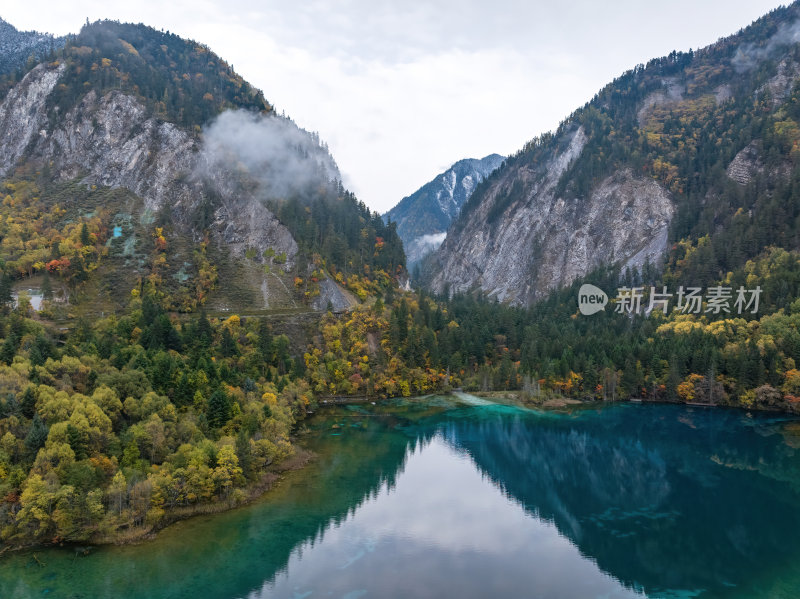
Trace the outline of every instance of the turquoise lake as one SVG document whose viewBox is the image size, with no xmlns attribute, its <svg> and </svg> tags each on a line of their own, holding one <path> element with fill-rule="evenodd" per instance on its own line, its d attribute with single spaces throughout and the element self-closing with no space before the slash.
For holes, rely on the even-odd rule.
<svg viewBox="0 0 800 599">
<path fill-rule="evenodd" d="M 299 437 L 318 456 L 306 469 L 289 473 L 259 502 L 227 513 L 182 521 L 159 533 L 156 539 L 136 546 L 95 548 L 84 558 L 71 547 L 14 553 L 0 559 L 0 597 L 5 598 L 312 598 L 620 598 L 624 597 L 703 598 L 800 598 L 800 420 L 775 415 L 663 405 L 622 404 L 560 412 L 541 412 L 491 403 L 464 395 L 323 408 L 304 424 L 308 430 Z"/>
</svg>

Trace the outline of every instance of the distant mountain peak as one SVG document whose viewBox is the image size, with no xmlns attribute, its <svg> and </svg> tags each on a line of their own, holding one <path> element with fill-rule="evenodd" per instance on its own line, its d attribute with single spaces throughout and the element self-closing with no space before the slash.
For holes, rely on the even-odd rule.
<svg viewBox="0 0 800 599">
<path fill-rule="evenodd" d="M 461 208 L 474 191 L 478 184 L 482 181 L 504 161 L 504 157 L 498 154 L 491 154 L 480 159 L 469 158 L 460 160 L 412 194 L 404 198 L 394 207 L 384 215 L 384 220 L 397 223 L 397 231 L 404 244 L 409 270 L 426 254 L 438 247 L 446 237 L 446 232 L 450 224 L 458 215 Z"/>
</svg>

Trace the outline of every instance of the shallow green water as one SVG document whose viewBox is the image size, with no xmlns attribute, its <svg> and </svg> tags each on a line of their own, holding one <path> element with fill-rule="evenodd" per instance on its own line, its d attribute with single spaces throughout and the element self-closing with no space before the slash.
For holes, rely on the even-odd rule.
<svg viewBox="0 0 800 599">
<path fill-rule="evenodd" d="M 95 549 L 88 557 L 77 557 L 72 549 L 38 550 L 38 565 L 29 551 L 0 559 L 0 597 L 262 598 L 523 597 L 569 598 L 664 597 L 800 597 L 800 449 L 797 422 L 781 417 L 669 406 L 623 405 L 560 414 L 535 412 L 476 401 L 467 396 L 330 408 L 313 418 L 305 441 L 320 457 L 306 469 L 291 473 L 259 503 L 228 513 L 181 522 L 160 533 L 156 540 L 138 546 Z"/>
</svg>

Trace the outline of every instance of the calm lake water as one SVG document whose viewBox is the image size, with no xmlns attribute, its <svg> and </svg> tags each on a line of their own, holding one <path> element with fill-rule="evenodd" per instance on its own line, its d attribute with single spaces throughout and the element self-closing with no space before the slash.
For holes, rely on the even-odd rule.
<svg viewBox="0 0 800 599">
<path fill-rule="evenodd" d="M 28 551 L 0 559 L 0 597 L 129 598 L 454 598 L 615 598 L 619 597 L 710 598 L 800 598 L 800 427 L 797 420 L 771 415 L 653 405 L 619 405 L 561 413 L 541 413 L 460 396 L 327 408 L 311 419 L 304 441 L 319 457 L 305 470 L 291 473 L 261 501 L 233 512 L 181 522 L 160 533 L 156 540 L 136 546 L 95 549 L 88 557 L 77 557 L 72 549 L 36 550 L 41 567 Z"/>
</svg>

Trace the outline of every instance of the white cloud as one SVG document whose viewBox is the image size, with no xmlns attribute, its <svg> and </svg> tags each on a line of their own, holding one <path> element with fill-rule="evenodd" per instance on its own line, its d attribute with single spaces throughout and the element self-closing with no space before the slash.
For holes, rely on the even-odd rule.
<svg viewBox="0 0 800 599">
<path fill-rule="evenodd" d="M 527 140 L 553 127 L 614 77 L 638 63 L 673 50 L 705 45 L 740 28 L 781 3 L 773 0 L 678 0 L 658 6 L 627 0 L 610 4 L 584 0 L 569 3 L 465 0 L 442 0 L 426 3 L 402 3 L 391 0 L 349 0 L 288 3 L 229 0 L 117 1 L 75 0 L 71 2 L 4 0 L 0 15 L 19 28 L 65 33 L 77 31 L 86 19 L 110 18 L 138 22 L 167 29 L 207 44 L 302 127 L 317 131 L 327 141 L 349 187 L 370 206 L 382 212 L 461 158 L 513 153 Z"/>
</svg>

